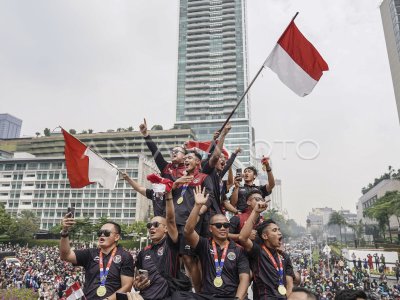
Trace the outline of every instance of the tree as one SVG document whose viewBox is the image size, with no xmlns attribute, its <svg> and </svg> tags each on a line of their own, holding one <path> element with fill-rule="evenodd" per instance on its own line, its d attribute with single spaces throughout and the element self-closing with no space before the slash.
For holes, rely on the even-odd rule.
<svg viewBox="0 0 400 300">
<path fill-rule="evenodd" d="M 77 238 L 78 243 L 81 239 L 87 241 L 91 240 L 93 232 L 93 226 L 89 217 L 88 216 L 83 219 L 75 219 L 76 223 L 73 227 L 71 227 L 70 231 L 72 238 L 73 239 Z"/>
<path fill-rule="evenodd" d="M 78 132 L 74 129 L 69 129 L 69 133 L 71 134 L 75 134 Z"/>
<path fill-rule="evenodd" d="M 91 134 L 93 133 L 93 129 L 88 129 L 88 133 Z"/>
<path fill-rule="evenodd" d="M 339 226 L 339 230 L 340 234 L 341 243 L 343 242 L 342 235 L 342 226 L 346 225 L 346 221 L 342 213 L 340 212 L 334 211 L 330 216 L 329 223 L 328 221 L 328 226 L 336 225 Z M 346 240 L 346 237 L 345 238 Z"/>
<path fill-rule="evenodd" d="M 163 127 L 160 125 L 153 125 L 151 129 L 152 130 L 163 130 Z"/>
<path fill-rule="evenodd" d="M 40 132 L 36 132 L 35 134 L 37 138 L 40 136 Z"/>
<path fill-rule="evenodd" d="M 50 136 L 51 134 L 51 132 L 49 128 L 45 128 L 43 132 L 46 137 Z"/>
<path fill-rule="evenodd" d="M 81 134 L 87 134 L 89 132 L 87 130 L 83 130 L 82 129 Z"/>
<path fill-rule="evenodd" d="M 389 231 L 389 235 L 391 243 L 393 242 L 390 227 L 390 217 L 393 215 L 400 216 L 400 193 L 397 191 L 390 191 L 385 193 L 385 195 L 377 200 L 374 204 L 367 208 L 364 212 L 365 216 L 372 218 L 377 220 L 380 228 L 385 238 L 386 229 L 386 225 Z"/>
<path fill-rule="evenodd" d="M 127 129 L 128 132 L 132 132 L 133 131 L 133 127 L 131 126 L 130 125 Z"/>
<path fill-rule="evenodd" d="M 23 210 L 17 217 L 11 226 L 10 230 L 13 236 L 21 238 L 32 238 L 34 235 L 39 229 L 39 220 L 35 213 L 33 211 L 27 210 Z"/>
<path fill-rule="evenodd" d="M 12 229 L 13 220 L 11 217 L 11 215 L 7 213 L 4 207 L 3 203 L 0 203 L 0 235 L 9 234 L 9 231 L 11 227 Z"/>
</svg>

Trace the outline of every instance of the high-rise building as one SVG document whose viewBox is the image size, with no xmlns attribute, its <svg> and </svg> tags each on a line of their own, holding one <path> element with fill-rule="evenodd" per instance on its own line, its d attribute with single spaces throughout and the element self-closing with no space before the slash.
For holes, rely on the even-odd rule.
<svg viewBox="0 0 400 300">
<path fill-rule="evenodd" d="M 21 128 L 22 124 L 22 120 L 19 119 L 9 114 L 0 114 L 0 139 L 7 139 L 18 138 L 20 135 Z"/>
<path fill-rule="evenodd" d="M 380 8 L 382 20 L 388 55 L 392 78 L 399 119 L 400 121 L 400 0 L 384 0 L 381 5 Z"/>
<path fill-rule="evenodd" d="M 190 127 L 195 133 L 199 140 L 210 140 L 214 132 L 220 128 L 234 107 L 247 86 L 246 19 L 245 0 L 180 0 L 179 38 L 176 125 L 181 128 Z M 234 151 L 239 145 L 243 151 L 238 157 L 244 165 L 250 165 L 254 143 L 254 132 L 251 125 L 249 98 L 246 96 L 231 119 L 232 129 L 226 139 L 225 144 L 229 150 Z"/>
</svg>

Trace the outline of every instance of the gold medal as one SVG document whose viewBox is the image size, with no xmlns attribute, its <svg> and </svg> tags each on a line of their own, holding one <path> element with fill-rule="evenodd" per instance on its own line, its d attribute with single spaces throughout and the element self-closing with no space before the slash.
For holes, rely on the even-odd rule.
<svg viewBox="0 0 400 300">
<path fill-rule="evenodd" d="M 214 282 L 213 282 L 215 287 L 219 287 L 218 288 L 222 286 L 223 285 L 223 281 L 221 277 L 220 276 L 216 276 L 218 277 L 215 277 Z"/>
<path fill-rule="evenodd" d="M 106 287 L 103 285 L 102 285 L 98 287 L 96 293 L 99 297 L 101 297 L 105 296 L 106 292 Z"/>
<path fill-rule="evenodd" d="M 181 198 L 178 198 L 177 203 L 178 204 L 182 204 L 183 202 L 183 197 L 179 197 Z"/>
<path fill-rule="evenodd" d="M 279 285 L 278 288 L 278 292 L 282 295 L 286 295 L 286 291 L 287 293 L 285 286 L 283 285 Z"/>
</svg>

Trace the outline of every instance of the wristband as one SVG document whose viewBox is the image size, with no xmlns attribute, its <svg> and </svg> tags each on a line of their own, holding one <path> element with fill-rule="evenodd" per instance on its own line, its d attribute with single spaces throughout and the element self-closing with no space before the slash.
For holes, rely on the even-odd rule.
<svg viewBox="0 0 400 300">
<path fill-rule="evenodd" d="M 273 170 L 271 168 L 266 170 L 267 172 L 271 172 Z"/>
<path fill-rule="evenodd" d="M 60 236 L 63 238 L 65 238 L 69 236 L 69 232 L 67 230 L 63 230 L 60 232 Z"/>
</svg>

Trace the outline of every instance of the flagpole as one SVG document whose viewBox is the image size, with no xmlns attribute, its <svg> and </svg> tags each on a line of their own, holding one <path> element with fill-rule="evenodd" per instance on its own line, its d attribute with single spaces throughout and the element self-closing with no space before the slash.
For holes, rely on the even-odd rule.
<svg viewBox="0 0 400 300">
<path fill-rule="evenodd" d="M 264 64 L 263 64 L 257 73 L 254 78 L 250 83 L 246 90 L 245 90 L 243 94 L 234 108 L 226 120 L 223 124 L 220 130 L 221 133 L 222 131 L 231 118 L 238 107 L 242 101 L 257 78 L 263 69 L 264 68 Z M 295 19 L 298 16 L 299 12 L 296 12 L 291 21 L 288 25 L 284 32 L 286 32 L 287 29 L 290 25 Z"/>
<path fill-rule="evenodd" d="M 86 146 L 94 153 L 99 157 L 102 159 L 112 167 L 116 169 L 119 173 L 123 173 L 123 171 L 122 171 L 116 166 L 112 164 L 96 151 L 90 147 L 86 145 L 86 144 L 76 137 L 71 134 L 71 136 L 72 136 L 80 142 Z M 59 126 L 62 130 L 66 131 L 63 127 Z"/>
</svg>

